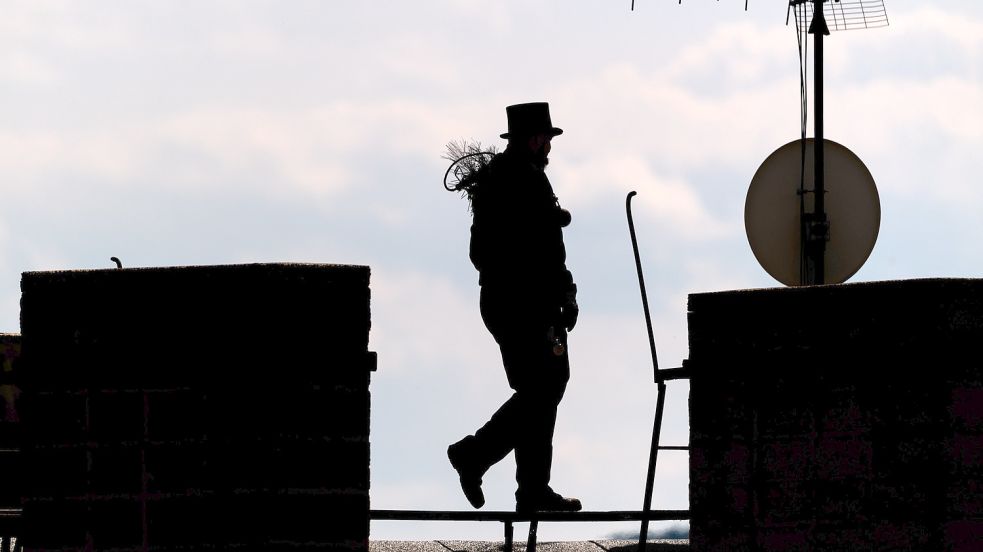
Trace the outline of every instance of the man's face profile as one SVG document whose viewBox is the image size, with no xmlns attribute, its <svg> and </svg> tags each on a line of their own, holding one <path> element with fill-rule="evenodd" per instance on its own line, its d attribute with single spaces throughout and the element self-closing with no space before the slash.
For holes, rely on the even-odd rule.
<svg viewBox="0 0 983 552">
<path fill-rule="evenodd" d="M 551 150 L 551 140 L 552 136 L 545 134 L 537 134 L 529 138 L 528 142 L 528 146 L 533 158 L 534 163 L 541 168 L 545 168 L 549 161 L 548 156 Z"/>
</svg>

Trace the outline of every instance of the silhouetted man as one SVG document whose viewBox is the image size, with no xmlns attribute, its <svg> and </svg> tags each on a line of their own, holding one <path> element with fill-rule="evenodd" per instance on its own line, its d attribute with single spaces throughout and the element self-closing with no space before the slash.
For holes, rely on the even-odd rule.
<svg viewBox="0 0 983 552">
<path fill-rule="evenodd" d="M 581 501 L 556 494 L 549 486 L 552 457 L 552 440 L 558 406 L 569 378 L 569 363 L 566 350 L 567 334 L 575 325 L 579 312 L 576 302 L 576 286 L 564 263 L 566 257 L 561 228 L 569 224 L 571 215 L 560 206 L 545 172 L 552 139 L 563 131 L 552 126 L 547 102 L 507 106 L 508 132 L 500 136 L 508 139 L 508 146 L 482 169 L 472 196 L 471 260 L 479 272 L 480 308 L 483 321 L 499 345 L 509 385 L 515 392 L 481 429 L 448 447 L 449 461 L 458 472 L 463 491 L 475 509 L 485 504 L 480 482 L 487 469 L 514 450 L 516 463 L 516 510 L 580 511 Z"/>
</svg>

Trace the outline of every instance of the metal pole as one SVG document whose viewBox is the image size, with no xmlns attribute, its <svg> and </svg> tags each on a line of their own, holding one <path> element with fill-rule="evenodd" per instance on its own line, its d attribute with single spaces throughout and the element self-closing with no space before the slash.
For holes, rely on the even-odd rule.
<svg viewBox="0 0 983 552">
<path fill-rule="evenodd" d="M 535 552 L 536 549 L 537 539 L 538 519 L 531 519 L 530 524 L 529 534 L 528 535 L 526 552 Z"/>
<path fill-rule="evenodd" d="M 660 381 L 656 349 L 653 330 L 650 315 L 640 258 L 631 209 L 631 199 L 638 193 L 632 190 L 627 196 L 626 201 L 626 208 L 627 216 L 639 283 L 644 314 L 646 321 L 651 354 L 654 372 L 654 378 L 656 382 Z"/>
<path fill-rule="evenodd" d="M 825 284 L 825 259 L 826 239 L 828 234 L 827 217 L 825 209 L 823 116 L 823 39 L 829 32 L 824 15 L 823 0 L 814 0 L 814 17 L 809 32 L 814 35 L 814 118 L 815 130 L 814 153 L 814 210 L 810 235 L 810 243 L 813 271 L 811 284 Z"/>
<path fill-rule="evenodd" d="M 644 499 L 642 508 L 643 516 L 641 523 L 638 548 L 640 552 L 644 552 L 646 547 L 649 522 L 649 515 L 651 511 L 651 503 L 654 487 L 654 480 L 658 454 L 661 429 L 664 408 L 666 389 L 666 384 L 662 381 L 658 381 L 658 396 L 654 423 L 653 428 Z"/>
<path fill-rule="evenodd" d="M 514 533 L 513 522 L 509 520 L 505 522 L 505 535 L 504 552 L 512 552 L 513 548 L 513 543 Z"/>
<path fill-rule="evenodd" d="M 654 484 L 654 476 L 657 460 L 666 385 L 660 376 L 655 345 L 653 328 L 650 315 L 636 235 L 634 227 L 631 209 L 631 200 L 637 193 L 632 190 L 626 197 L 626 212 L 632 243 L 643 307 L 647 328 L 654 373 L 654 379 L 658 386 L 658 394 L 656 412 L 653 429 L 648 468 L 646 476 L 646 485 L 643 503 L 643 519 L 641 523 L 639 542 L 639 552 L 644 552 L 646 544 L 649 521 L 648 516 L 651 510 L 651 501 Z"/>
</svg>

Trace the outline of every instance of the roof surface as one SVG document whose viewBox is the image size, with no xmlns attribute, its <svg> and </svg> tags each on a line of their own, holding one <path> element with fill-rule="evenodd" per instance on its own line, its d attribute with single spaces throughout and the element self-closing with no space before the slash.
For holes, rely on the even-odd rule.
<svg viewBox="0 0 983 552">
<path fill-rule="evenodd" d="M 504 541 L 462 541 L 432 540 L 430 541 L 370 541 L 370 552 L 501 552 Z M 636 552 L 638 543 L 634 540 L 594 540 L 584 541 L 539 542 L 535 549 L 540 552 Z M 688 540 L 650 540 L 647 546 L 647 552 L 681 552 L 690 550 Z M 522 552 L 526 550 L 525 541 L 518 540 L 520 536 L 517 531 L 514 552 Z"/>
</svg>

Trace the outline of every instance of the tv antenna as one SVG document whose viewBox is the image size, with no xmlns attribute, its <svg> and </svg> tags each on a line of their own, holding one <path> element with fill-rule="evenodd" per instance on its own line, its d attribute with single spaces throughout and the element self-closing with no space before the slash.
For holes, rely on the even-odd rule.
<svg viewBox="0 0 983 552">
<path fill-rule="evenodd" d="M 869 256 L 869 249 L 861 256 L 853 245 L 857 236 L 840 233 L 862 227 L 864 239 L 871 235 L 876 239 L 880 216 L 879 201 L 864 201 L 864 210 L 838 200 L 832 212 L 827 209 L 827 193 L 833 189 L 842 194 L 856 194 L 876 199 L 877 193 L 872 179 L 861 161 L 846 148 L 824 139 L 824 102 L 823 87 L 824 37 L 835 31 L 883 27 L 889 24 L 883 0 L 788 0 L 786 25 L 794 12 L 800 62 L 801 138 L 798 142 L 800 157 L 797 172 L 788 161 L 789 143 L 776 150 L 759 169 L 751 183 L 745 208 L 746 232 L 753 252 L 767 272 L 786 285 L 814 285 L 843 282 L 859 269 Z M 807 140 L 808 96 L 807 78 L 808 34 L 813 35 L 814 111 L 814 140 Z M 785 213 L 770 210 L 784 208 L 785 185 L 797 184 L 798 215 L 792 219 Z M 792 241 L 799 240 L 796 248 L 775 245 L 773 236 L 761 228 L 792 233 Z M 827 181 L 826 169 L 841 177 L 848 175 L 860 181 Z M 789 279 L 785 265 L 797 266 L 798 277 Z M 806 179 L 807 153 L 811 153 L 811 183 Z M 826 160 L 827 147 L 837 149 L 832 161 Z M 832 239 L 831 222 L 835 218 L 837 239 Z M 827 268 L 827 260 L 841 267 L 831 272 Z M 779 219 L 787 223 L 779 229 L 771 218 Z M 859 263 L 850 271 L 842 267 L 856 263 L 859 256 Z M 845 223 L 850 219 L 859 219 L 861 224 Z M 840 253 L 840 247 L 851 247 L 847 253 Z"/>
<path fill-rule="evenodd" d="M 752 179 L 745 207 L 745 223 L 748 240 L 757 259 L 771 275 L 786 285 L 817 285 L 843 282 L 857 271 L 867 259 L 876 239 L 880 218 L 880 209 L 876 188 L 869 172 L 857 156 L 844 147 L 824 139 L 824 116 L 823 73 L 824 38 L 833 30 L 849 30 L 888 26 L 888 20 L 883 0 L 789 0 L 786 22 L 794 12 L 800 60 L 801 137 L 798 142 L 800 159 L 797 167 L 788 161 L 796 143 L 786 144 L 769 156 Z M 807 140 L 807 76 L 808 34 L 814 35 L 814 140 Z M 787 190 L 797 181 L 798 217 L 792 220 L 783 210 L 791 207 L 783 199 L 788 197 Z M 793 242 L 798 236 L 798 246 L 791 249 L 775 244 L 774 235 L 765 235 L 765 228 L 786 233 Z M 834 200 L 827 209 L 827 193 L 833 191 L 845 196 Z M 807 178 L 807 156 L 812 160 L 811 188 Z M 789 277 L 788 265 L 798 266 L 798 278 Z M 837 222 L 835 235 L 831 228 L 831 219 Z M 835 178 L 827 180 L 827 168 Z M 827 147 L 833 152 L 827 160 Z"/>
</svg>

